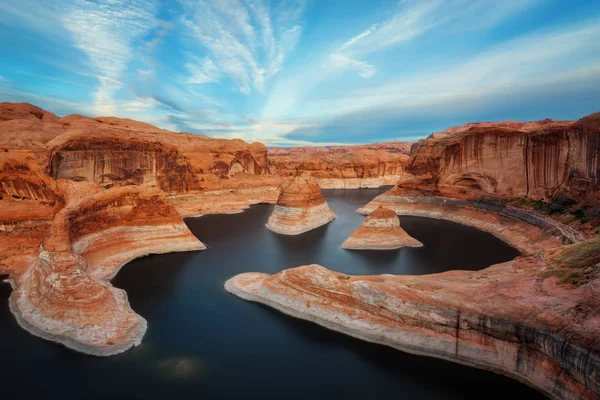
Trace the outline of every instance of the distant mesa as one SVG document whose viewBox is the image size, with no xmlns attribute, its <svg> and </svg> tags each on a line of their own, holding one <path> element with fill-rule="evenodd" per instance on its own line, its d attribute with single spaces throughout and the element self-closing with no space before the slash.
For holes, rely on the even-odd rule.
<svg viewBox="0 0 600 400">
<path fill-rule="evenodd" d="M 342 248 L 356 250 L 392 250 L 404 247 L 422 247 L 423 244 L 409 235 L 400 225 L 400 220 L 394 211 L 380 206 L 370 214 L 359 228 L 351 234 L 349 238 L 341 245 Z"/>
<path fill-rule="evenodd" d="M 289 235 L 297 235 L 311 230 L 328 223 L 337 217 L 330 209 L 321 192 L 320 186 L 312 177 L 294 177 L 294 178 L 286 179 L 281 186 L 281 191 L 275 207 L 266 226 L 269 230 L 280 234 Z"/>
</svg>

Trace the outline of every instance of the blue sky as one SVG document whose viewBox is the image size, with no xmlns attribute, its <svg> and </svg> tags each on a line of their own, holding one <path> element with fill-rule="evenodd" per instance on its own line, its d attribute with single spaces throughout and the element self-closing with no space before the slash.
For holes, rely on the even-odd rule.
<svg viewBox="0 0 600 400">
<path fill-rule="evenodd" d="M 0 0 L 0 101 L 27 101 L 61 115 L 76 113 L 92 116 L 113 115 L 145 121 L 166 129 L 287 146 L 311 144 L 362 143 L 391 140 L 415 140 L 450 126 L 481 120 L 575 119 L 600 109 L 600 1 L 552 0 L 121 0 Z"/>
</svg>

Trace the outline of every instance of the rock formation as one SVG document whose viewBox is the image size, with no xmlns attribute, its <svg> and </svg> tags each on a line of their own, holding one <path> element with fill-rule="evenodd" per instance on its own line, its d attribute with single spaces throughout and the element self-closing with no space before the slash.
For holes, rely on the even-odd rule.
<svg viewBox="0 0 600 400">
<path fill-rule="evenodd" d="M 288 314 L 361 339 L 390 346 L 403 351 L 445 359 L 511 376 L 534 387 L 555 399 L 597 399 L 600 394 L 600 238 L 526 256 L 476 272 L 456 271 L 424 276 L 395 276 L 389 275 L 354 277 L 330 271 L 319 265 L 310 265 L 287 270 L 272 276 L 258 273 L 240 274 L 225 283 L 226 290 L 245 299 L 262 303 Z"/>
<path fill-rule="evenodd" d="M 248 144 L 240 140 L 215 139 L 200 135 L 170 132 L 142 122 L 110 117 L 89 118 L 79 115 L 61 117 L 26 103 L 0 103 L 0 275 L 8 275 L 15 290 L 11 298 L 11 307 L 21 325 L 30 332 L 87 353 L 105 355 L 117 353 L 139 343 L 145 330 L 145 320 L 130 310 L 125 294 L 108 283 L 122 265 L 134 258 L 151 253 L 203 249 L 202 245 L 187 229 L 180 216 L 238 212 L 254 203 L 276 203 L 282 179 L 268 160 L 266 147 L 259 143 Z M 332 215 L 326 206 L 316 207 L 312 205 L 305 211 L 304 222 L 309 224 Z"/>
<path fill-rule="evenodd" d="M 400 226 L 400 222 L 398 217 L 394 211 L 380 206 L 368 216 L 361 226 L 355 231 L 351 235 L 341 246 L 341 248 L 359 250 L 391 250 L 406 247 L 423 247 L 422 243 L 408 235 Z"/>
<path fill-rule="evenodd" d="M 407 187 L 418 185 L 430 190 L 436 190 L 443 193 L 470 196 L 485 194 L 508 197 L 524 197 L 549 201 L 558 193 L 565 192 L 577 199 L 582 199 L 599 188 L 600 182 L 600 112 L 573 122 L 563 121 L 559 122 L 547 121 L 543 123 L 512 127 L 488 126 L 478 126 L 432 136 L 415 144 L 405 170 L 411 177 L 403 177 L 402 183 Z"/>
<path fill-rule="evenodd" d="M 37 252 L 35 261 L 23 272 L 11 274 L 10 280 L 14 289 L 10 299 L 11 310 L 22 327 L 33 334 L 84 353 L 102 356 L 117 354 L 139 344 L 146 330 L 146 321 L 130 309 L 125 292 L 111 286 L 109 281 L 125 263 L 147 254 L 177 251 L 201 250 L 205 248 L 192 234 L 158 188 L 145 186 L 128 186 L 105 190 L 90 184 L 62 182 L 68 203 L 56 215 L 41 246 Z"/>
<path fill-rule="evenodd" d="M 525 123 L 506 122 L 469 124 L 434 134 L 414 145 L 404 173 L 395 187 L 361 209 L 360 213 L 368 214 L 379 206 L 387 207 L 400 214 L 445 218 L 486 230 L 526 252 L 530 252 L 553 246 L 556 238 L 570 244 L 599 233 L 600 219 L 600 114 L 596 113 L 574 122 L 549 120 Z"/>
<path fill-rule="evenodd" d="M 269 162 L 273 171 L 282 176 L 310 176 L 316 179 L 322 189 L 341 189 L 372 188 L 384 185 L 392 185 L 396 184 L 404 169 L 412 143 L 400 142 L 388 142 L 367 145 L 283 148 L 270 148 L 268 152 Z"/>
<path fill-rule="evenodd" d="M 357 210 L 358 214 L 368 215 L 379 207 L 389 208 L 399 215 L 407 215 L 448 220 L 489 232 L 517 249 L 522 253 L 531 253 L 559 246 L 564 242 L 570 243 L 579 241 L 583 239 L 581 233 L 555 220 L 520 209 L 504 205 L 496 205 L 479 202 L 433 196 L 424 196 L 413 193 L 407 193 L 403 188 L 395 187 L 376 198 L 365 206 Z"/>
<path fill-rule="evenodd" d="M 335 216 L 328 206 L 321 193 L 321 189 L 314 179 L 307 177 L 296 177 L 291 179 L 287 179 L 281 186 L 281 193 L 274 208 L 273 212 L 268 221 L 266 227 L 276 233 L 288 235 L 295 235 L 303 233 L 323 225 L 335 219 Z"/>
</svg>

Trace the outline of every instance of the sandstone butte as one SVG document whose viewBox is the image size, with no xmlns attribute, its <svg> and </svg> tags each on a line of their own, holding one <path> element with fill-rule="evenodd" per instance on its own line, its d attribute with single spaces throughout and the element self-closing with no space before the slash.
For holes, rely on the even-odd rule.
<svg viewBox="0 0 600 400">
<path fill-rule="evenodd" d="M 600 246 L 600 237 L 591 240 L 519 257 L 509 262 L 492 266 L 478 272 L 456 271 L 424 276 L 398 276 L 388 275 L 353 277 L 330 271 L 320 265 L 310 265 L 286 270 L 271 276 L 259 273 L 240 274 L 225 283 L 226 290 L 247 300 L 262 303 L 294 317 L 304 319 L 363 340 L 386 345 L 406 352 L 440 358 L 507 375 L 528 384 L 554 399 L 600 399 Z"/>
<path fill-rule="evenodd" d="M 400 225 L 400 220 L 394 211 L 383 207 L 379 207 L 370 214 L 363 223 L 341 246 L 341 248 L 359 250 L 389 250 L 398 249 L 404 247 L 423 247 L 422 243 L 408 235 L 408 234 Z"/>
<path fill-rule="evenodd" d="M 405 163 L 408 159 L 412 143 L 402 142 L 388 142 L 365 145 L 343 146 L 324 146 L 285 148 L 268 148 L 268 154 L 269 162 L 275 172 L 283 176 L 310 176 L 316 179 L 322 189 L 343 189 L 370 188 L 396 184 L 403 172 Z"/>
<path fill-rule="evenodd" d="M 286 179 L 281 186 L 281 192 L 276 204 L 266 226 L 270 230 L 277 233 L 287 235 L 297 235 L 311 230 L 326 224 L 333 220 L 336 217 L 329 207 L 322 194 L 319 186 L 313 178 L 307 177 L 293 177 L 295 178 Z"/>
</svg>

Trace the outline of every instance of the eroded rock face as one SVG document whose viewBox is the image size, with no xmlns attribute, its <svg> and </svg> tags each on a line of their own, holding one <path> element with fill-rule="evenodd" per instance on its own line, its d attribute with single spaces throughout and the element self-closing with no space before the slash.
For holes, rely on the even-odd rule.
<svg viewBox="0 0 600 400">
<path fill-rule="evenodd" d="M 398 142 L 388 142 L 368 145 L 280 148 L 272 148 L 268 150 L 269 161 L 273 171 L 282 176 L 309 176 L 315 178 L 322 189 L 339 189 L 372 188 L 384 185 L 392 185 L 396 184 L 404 169 L 412 143 Z"/>
<path fill-rule="evenodd" d="M 146 330 L 146 321 L 131 309 L 124 291 L 112 287 L 108 281 L 127 262 L 147 254 L 205 249 L 204 245 L 193 236 L 174 209 L 166 200 L 164 193 L 155 187 L 137 186 L 104 189 L 87 184 L 61 182 L 68 202 L 55 216 L 35 260 L 23 274 L 11 274 L 10 280 L 14 289 L 10 299 L 11 310 L 22 327 L 33 334 L 84 353 L 102 356 L 117 354 L 139 344 Z"/>
<path fill-rule="evenodd" d="M 433 135 L 415 145 L 406 166 L 408 176 L 403 178 L 403 187 L 420 187 L 448 194 L 459 194 L 473 197 L 488 194 L 507 197 L 524 197 L 549 201 L 560 191 L 566 191 L 576 198 L 582 199 L 598 189 L 600 184 L 600 114 L 596 113 L 583 118 L 576 122 L 560 121 L 542 121 L 537 123 L 513 124 L 504 123 L 488 124 L 476 124 Z"/>
<path fill-rule="evenodd" d="M 358 250 L 391 250 L 406 247 L 423 247 L 422 243 L 408 235 L 400 226 L 400 220 L 394 211 L 380 206 L 371 213 L 369 215 L 360 227 L 355 231 L 351 235 L 341 246 L 342 248 Z"/>
<path fill-rule="evenodd" d="M 257 273 L 240 274 L 226 282 L 225 289 L 247 300 L 263 303 L 285 313 L 364 340 L 387 345 L 402 351 L 441 358 L 507 375 L 527 383 L 555 399 L 598 399 L 600 395 L 600 238 L 523 257 L 476 272 L 456 271 L 424 276 L 393 276 L 389 275 L 353 277 L 331 271 L 319 265 L 310 265 L 287 270 L 273 276 Z"/>
<path fill-rule="evenodd" d="M 282 185 L 280 194 L 272 214 L 266 226 L 269 229 L 277 233 L 289 235 L 294 235 L 303 233 L 323 225 L 333 220 L 335 216 L 328 206 L 322 194 L 319 186 L 314 179 L 307 177 L 296 177 L 291 179 L 287 179 Z"/>
</svg>

